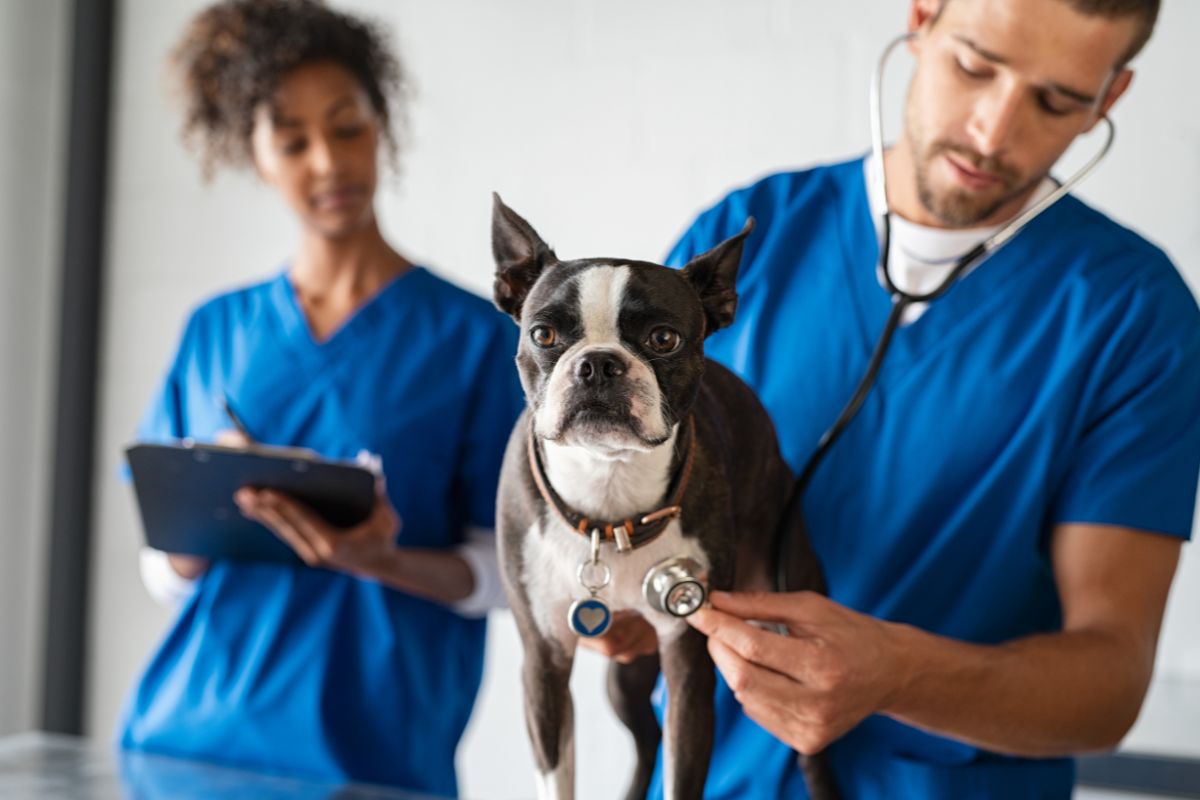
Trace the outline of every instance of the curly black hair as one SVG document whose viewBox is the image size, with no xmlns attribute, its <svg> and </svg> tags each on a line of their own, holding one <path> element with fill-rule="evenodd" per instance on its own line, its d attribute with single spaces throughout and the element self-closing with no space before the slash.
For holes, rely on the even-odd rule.
<svg viewBox="0 0 1200 800">
<path fill-rule="evenodd" d="M 406 98 L 405 76 L 400 63 L 389 47 L 389 38 L 381 25 L 333 10 L 318 0 L 222 0 L 195 16 L 170 58 L 180 82 L 186 107 L 182 134 L 185 142 L 199 150 L 204 174 L 208 178 L 220 164 L 236 167 L 252 165 L 251 137 L 257 108 L 272 97 L 284 76 L 295 68 L 314 61 L 329 60 L 344 66 L 358 79 L 383 123 L 389 154 L 394 164 L 399 150 L 397 129 L 403 128 L 403 102 Z"/>
</svg>

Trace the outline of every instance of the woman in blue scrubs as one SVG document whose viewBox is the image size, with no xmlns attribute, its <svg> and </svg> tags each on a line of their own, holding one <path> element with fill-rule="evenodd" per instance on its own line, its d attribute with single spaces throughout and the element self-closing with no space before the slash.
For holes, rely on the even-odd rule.
<svg viewBox="0 0 1200 800">
<path fill-rule="evenodd" d="M 304 564 L 286 566 L 148 553 L 142 563 L 151 590 L 180 602 L 179 615 L 132 693 L 119 731 L 122 747 L 331 781 L 377 782 L 438 795 L 455 795 L 454 756 L 480 682 L 487 610 L 500 596 L 491 534 L 496 481 L 505 441 L 523 401 L 511 362 L 516 329 L 487 303 L 409 262 L 382 238 L 373 208 L 380 148 L 396 152 L 391 128 L 401 76 L 378 28 L 307 0 L 237 0 L 213 6 L 196 17 L 175 54 L 187 98 L 186 136 L 202 148 L 204 166 L 251 166 L 290 208 L 299 222 L 300 238 L 283 272 L 200 304 L 187 322 L 177 353 L 138 433 L 144 440 L 217 439 L 234 426 L 221 403 L 226 397 L 251 436 L 264 443 L 310 448 L 330 458 L 353 458 L 363 450 L 379 456 L 385 477 L 373 515 L 359 527 L 338 535 L 300 504 L 276 493 L 241 490 L 236 499 L 244 514 L 265 523 L 294 549 Z"/>
</svg>

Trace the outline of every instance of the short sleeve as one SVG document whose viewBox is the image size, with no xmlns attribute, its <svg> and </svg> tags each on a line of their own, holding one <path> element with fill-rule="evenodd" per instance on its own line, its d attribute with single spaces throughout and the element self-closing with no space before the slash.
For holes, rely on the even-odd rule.
<svg viewBox="0 0 1200 800">
<path fill-rule="evenodd" d="M 135 431 L 135 439 L 141 442 L 168 443 L 188 436 L 184 424 L 184 406 L 185 390 L 182 380 L 187 349 L 193 325 L 190 321 L 185 329 L 173 358 L 144 411 Z M 127 483 L 133 480 L 128 464 L 122 460 L 118 473 L 120 479 Z"/>
<path fill-rule="evenodd" d="M 524 405 L 524 398 L 514 362 L 517 345 L 517 327 L 497 313 L 490 337 L 473 379 L 472 398 L 457 475 L 460 495 L 466 499 L 466 523 L 469 527 L 492 529 L 494 525 L 496 495 L 500 470 L 510 433 Z"/>
<path fill-rule="evenodd" d="M 161 380 L 158 388 L 144 412 L 135 436 L 141 442 L 168 442 L 186 437 L 184 410 L 185 389 L 182 378 L 194 325 L 189 321 L 166 373 Z M 170 564 L 166 553 L 144 546 L 140 552 L 139 564 L 142 581 L 151 597 L 162 606 L 177 610 L 193 592 L 198 580 L 182 578 Z M 123 463 L 121 472 L 124 480 L 131 481 L 132 477 L 127 463 Z"/>
<path fill-rule="evenodd" d="M 136 432 L 137 440 L 149 442 L 166 442 L 182 438 L 188 435 L 185 424 L 184 400 L 186 392 L 183 380 L 195 326 L 194 318 L 186 325 L 173 358 L 155 393 L 144 411 Z"/>
<path fill-rule="evenodd" d="M 1126 318 L 1115 331 L 1109 350 L 1112 356 L 1104 370 L 1068 472 L 1055 499 L 1052 521 L 1110 524 L 1190 538 L 1200 463 L 1200 312 L 1182 279 L 1136 289 L 1126 304 Z"/>
</svg>

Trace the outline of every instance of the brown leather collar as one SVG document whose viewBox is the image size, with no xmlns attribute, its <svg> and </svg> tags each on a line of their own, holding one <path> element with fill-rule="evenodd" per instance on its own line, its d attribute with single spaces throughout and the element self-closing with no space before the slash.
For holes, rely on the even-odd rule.
<svg viewBox="0 0 1200 800">
<path fill-rule="evenodd" d="M 650 542 L 662 533 L 671 521 L 682 513 L 681 503 L 693 466 L 695 450 L 695 425 L 693 417 L 689 415 L 686 424 L 685 454 L 681 468 L 675 477 L 665 505 L 655 511 L 617 521 L 592 520 L 568 507 L 551 486 L 546 476 L 531 419 L 527 437 L 527 446 L 530 469 L 538 489 L 545 502 L 554 509 L 566 524 L 581 535 L 589 536 L 597 529 L 604 541 L 615 542 L 619 552 L 626 552 Z"/>
</svg>

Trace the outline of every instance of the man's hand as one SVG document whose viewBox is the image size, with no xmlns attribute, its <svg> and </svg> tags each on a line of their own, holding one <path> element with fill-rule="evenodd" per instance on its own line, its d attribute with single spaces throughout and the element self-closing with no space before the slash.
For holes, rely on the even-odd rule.
<svg viewBox="0 0 1200 800">
<path fill-rule="evenodd" d="M 579 642 L 583 647 L 600 653 L 621 663 L 629 663 L 641 656 L 657 652 L 658 644 L 655 629 L 638 613 L 626 610 L 616 612 L 609 630 L 599 637 L 580 637 Z"/>
<path fill-rule="evenodd" d="M 377 489 L 377 499 L 371 515 L 363 522 L 351 528 L 341 529 L 334 527 L 305 505 L 278 491 L 244 488 L 237 491 L 234 500 L 244 515 L 265 525 L 293 549 L 308 566 L 329 568 L 368 577 L 375 577 L 388 570 L 396 551 L 395 538 L 400 526 L 399 518 L 381 485 Z"/>
<path fill-rule="evenodd" d="M 817 753 L 869 715 L 884 709 L 903 684 L 905 670 L 894 626 L 846 608 L 818 594 L 807 592 L 785 594 L 712 592 L 712 608 L 704 608 L 688 618 L 689 624 L 709 636 L 708 650 L 747 715 L 784 742 L 804 754 Z M 790 636 L 764 630 L 745 620 L 779 623 L 786 627 Z"/>
</svg>

